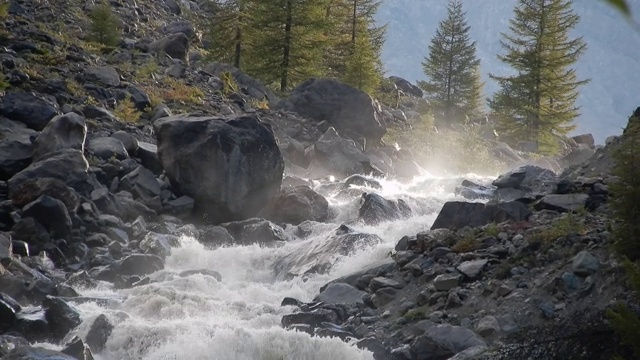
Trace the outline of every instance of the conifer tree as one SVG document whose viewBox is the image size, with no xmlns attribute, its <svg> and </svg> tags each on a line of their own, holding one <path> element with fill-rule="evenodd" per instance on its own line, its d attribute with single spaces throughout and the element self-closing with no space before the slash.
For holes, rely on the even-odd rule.
<svg viewBox="0 0 640 360">
<path fill-rule="evenodd" d="M 323 48 L 326 44 L 326 29 L 327 25 L 326 12 L 328 0 L 272 0 L 268 1 L 255 0 L 247 2 L 247 11 L 251 19 L 251 27 L 254 33 L 247 42 L 251 54 L 247 54 L 247 72 L 268 84 L 276 84 L 281 92 L 286 92 L 300 82 L 310 77 L 319 76 L 324 74 L 323 59 Z"/>
<path fill-rule="evenodd" d="M 114 46 L 118 44 L 120 40 L 120 19 L 113 12 L 110 5 L 105 2 L 96 5 L 89 15 L 91 21 L 90 30 L 90 40 L 109 46 Z"/>
<path fill-rule="evenodd" d="M 249 20 L 245 11 L 246 0 L 216 0 L 216 12 L 210 19 L 210 26 L 207 36 L 211 42 L 209 53 L 214 60 L 230 64 L 238 68 L 242 68 L 243 54 L 245 47 Z"/>
<path fill-rule="evenodd" d="M 344 82 L 365 92 L 372 94 L 377 90 L 381 82 L 382 77 L 379 71 L 377 64 L 376 54 L 368 31 L 358 31 L 359 35 L 355 39 L 351 52 L 347 58 L 345 64 L 346 66 L 344 75 L 342 79 Z"/>
<path fill-rule="evenodd" d="M 514 11 L 514 17 L 510 22 L 510 34 L 502 34 L 501 45 L 506 53 L 497 57 L 503 62 L 513 68 L 515 74 L 504 76 L 491 75 L 492 79 L 498 82 L 501 88 L 488 103 L 498 122 L 498 130 L 514 142 L 523 141 L 533 142 L 540 153 L 555 153 L 557 145 L 556 136 L 566 134 L 575 128 L 573 121 L 579 114 L 579 107 L 575 104 L 579 87 L 589 80 L 579 80 L 574 66 L 587 47 L 581 37 L 573 38 L 569 34 L 579 21 L 579 16 L 573 12 L 571 0 L 520 0 Z"/>
<path fill-rule="evenodd" d="M 466 116 L 473 116 L 480 111 L 481 103 L 482 85 L 479 75 L 480 60 L 476 56 L 476 43 L 470 39 L 469 33 L 470 29 L 466 19 L 466 13 L 462 10 L 462 0 L 450 0 L 447 9 L 447 18 L 441 21 L 429 47 L 429 53 L 422 64 L 424 72 L 428 80 L 419 83 L 430 99 L 435 101 L 436 107 L 445 114 L 447 120 L 460 121 Z"/>
</svg>

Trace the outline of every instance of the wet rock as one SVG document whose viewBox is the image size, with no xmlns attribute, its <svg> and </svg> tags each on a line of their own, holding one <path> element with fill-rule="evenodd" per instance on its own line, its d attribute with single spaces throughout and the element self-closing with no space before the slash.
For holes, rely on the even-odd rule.
<svg viewBox="0 0 640 360">
<path fill-rule="evenodd" d="M 433 324 L 426 329 L 424 333 L 414 340 L 411 344 L 411 352 L 415 360 L 447 359 L 461 352 L 474 347 L 486 347 L 486 343 L 483 340 L 470 330 L 462 327 L 445 324 L 437 325 Z"/>
<path fill-rule="evenodd" d="M 282 318 L 282 326 L 286 328 L 299 324 L 305 324 L 310 326 L 313 328 L 319 327 L 323 323 L 337 323 L 338 319 L 337 315 L 334 311 L 327 309 L 320 308 L 309 312 L 301 312 L 285 315 Z"/>
<path fill-rule="evenodd" d="M 171 254 L 171 249 L 180 245 L 180 241 L 179 237 L 175 236 L 156 233 L 152 232 L 148 232 L 145 236 L 140 242 L 139 247 L 144 253 L 157 255 L 163 258 Z"/>
<path fill-rule="evenodd" d="M 448 291 L 458 286 L 460 279 L 459 275 L 455 274 L 443 274 L 437 276 L 433 281 L 434 288 L 438 291 Z"/>
<path fill-rule="evenodd" d="M 346 256 L 358 249 L 364 247 L 372 246 L 383 241 L 377 235 L 362 233 L 355 230 L 344 225 L 341 226 L 325 238 L 318 238 L 307 246 L 300 248 L 276 261 L 274 268 L 278 277 L 283 277 L 296 276 L 314 273 L 324 273 L 329 270 L 336 260 L 336 255 Z"/>
<path fill-rule="evenodd" d="M 358 341 L 356 344 L 357 347 L 361 349 L 366 349 L 373 353 L 374 359 L 379 360 L 386 359 L 390 359 L 390 351 L 386 348 L 382 342 L 374 337 L 368 337 Z M 395 360 L 397 358 L 392 358 Z"/>
<path fill-rule="evenodd" d="M 0 358 L 5 359 L 5 357 L 8 353 L 17 348 L 22 347 L 29 346 L 29 342 L 25 339 L 21 337 L 8 335 L 0 335 Z"/>
<path fill-rule="evenodd" d="M 45 178 L 54 178 L 62 181 L 68 186 L 82 194 L 89 193 L 93 188 L 89 181 L 88 171 L 88 164 L 82 153 L 78 150 L 72 149 L 62 150 L 51 156 L 38 162 L 32 164 L 12 177 L 8 182 L 10 194 L 16 192 L 20 186 L 30 179 Z"/>
<path fill-rule="evenodd" d="M 384 221 L 396 220 L 409 217 L 412 212 L 408 205 L 401 199 L 394 201 L 388 200 L 377 194 L 371 193 L 366 193 L 362 195 L 363 202 L 359 210 L 359 218 L 367 224 L 377 224 Z"/>
<path fill-rule="evenodd" d="M 92 323 L 90 328 L 86 336 L 86 341 L 87 345 L 97 353 L 100 353 L 105 347 L 105 345 L 114 327 L 107 318 L 104 314 L 99 314 Z"/>
<path fill-rule="evenodd" d="M 256 243 L 266 245 L 272 245 L 276 242 L 288 241 L 289 237 L 280 226 L 266 220 L 258 218 L 254 218 L 246 220 L 221 224 L 221 226 L 225 228 L 233 238 L 236 244 L 248 245 Z"/>
<path fill-rule="evenodd" d="M 176 33 L 164 37 L 149 44 L 149 51 L 160 55 L 165 54 L 174 59 L 179 59 L 187 62 L 187 57 L 189 50 L 189 38 L 184 33 Z"/>
<path fill-rule="evenodd" d="M 11 120 L 22 122 L 30 128 L 37 131 L 42 131 L 47 124 L 54 116 L 58 115 L 58 110 L 55 105 L 38 97 L 32 93 L 20 92 L 9 92 L 4 95 L 0 101 L 0 114 Z"/>
<path fill-rule="evenodd" d="M 334 305 L 335 304 L 364 304 L 362 299 L 366 292 L 357 289 L 349 284 L 341 283 L 332 283 L 327 286 L 320 294 L 315 297 L 313 301 L 316 302 L 316 301 Z"/>
<path fill-rule="evenodd" d="M 45 317 L 51 330 L 51 336 L 57 341 L 61 340 L 68 333 L 76 327 L 82 322 L 78 313 L 64 301 L 62 299 L 55 297 L 47 297 L 43 302 L 43 308 L 45 312 Z"/>
<path fill-rule="evenodd" d="M 459 229 L 467 226 L 474 227 L 483 226 L 492 223 L 500 223 L 506 221 L 520 221 L 527 220 L 532 212 L 523 204 L 517 201 L 492 205 L 488 204 L 461 202 L 454 201 L 445 203 L 443 207 L 431 228 L 431 230 L 446 228 L 449 229 Z"/>
<path fill-rule="evenodd" d="M 234 244 L 234 239 L 226 228 L 219 226 L 213 226 L 200 227 L 200 235 L 198 238 L 199 242 L 213 248 L 221 245 L 230 244 Z"/>
<path fill-rule="evenodd" d="M 352 132 L 364 137 L 375 146 L 386 132 L 386 128 L 384 124 L 379 106 L 369 95 L 357 89 L 333 79 L 309 79 L 295 88 L 287 99 L 278 104 L 278 109 L 295 112 L 306 118 L 312 119 L 318 122 L 326 121 L 340 132 Z"/>
<path fill-rule="evenodd" d="M 545 196 L 534 205 L 534 208 L 539 211 L 544 210 L 551 210 L 565 212 L 573 212 L 584 208 L 590 195 L 584 194 L 565 194 L 561 195 L 557 194 L 551 194 Z"/>
<path fill-rule="evenodd" d="M 107 281 L 113 281 L 117 280 L 119 276 L 143 276 L 165 268 L 161 258 L 155 255 L 147 254 L 132 254 L 104 268 L 97 271 L 96 278 Z"/>
<path fill-rule="evenodd" d="M 480 259 L 478 260 L 466 261 L 460 264 L 456 269 L 466 276 L 471 279 L 478 277 L 486 265 L 487 265 L 488 261 L 487 259 Z"/>
<path fill-rule="evenodd" d="M 382 189 L 382 185 L 375 179 L 369 178 L 359 174 L 355 174 L 350 176 L 343 180 L 344 185 L 348 187 L 353 186 L 365 187 L 375 189 Z"/>
<path fill-rule="evenodd" d="M 491 188 L 477 184 L 467 180 L 464 180 L 461 185 L 455 188 L 455 194 L 464 197 L 469 200 L 486 199 L 490 197 L 493 193 L 493 190 Z"/>
<path fill-rule="evenodd" d="M 32 160 L 32 156 L 33 146 L 30 139 L 38 134 L 35 131 L 26 127 L 23 123 L 16 122 L 0 117 L 0 181 L 6 181 L 14 175 L 28 166 Z"/>
<path fill-rule="evenodd" d="M 78 114 L 72 113 L 56 116 L 48 122 L 44 129 L 34 141 L 33 160 L 37 161 L 57 151 L 65 149 L 75 149 L 83 152 L 87 129 L 84 118 Z"/>
<path fill-rule="evenodd" d="M 8 353 L 2 360 L 79 360 L 72 356 L 60 352 L 39 347 L 31 346 L 24 346 L 15 349 Z"/>
<path fill-rule="evenodd" d="M 572 263 L 571 268 L 574 273 L 581 276 L 588 276 L 598 271 L 600 267 L 600 264 L 598 260 L 594 255 L 587 251 L 581 251 L 572 259 Z"/>
<path fill-rule="evenodd" d="M 90 349 L 88 345 L 84 344 L 84 342 L 78 337 L 76 336 L 66 343 L 61 351 L 63 353 L 72 356 L 77 359 L 84 360 L 92 360 L 94 359 Z"/>
<path fill-rule="evenodd" d="M 120 85 L 120 76 L 115 68 L 110 66 L 90 66 L 84 69 L 84 76 L 86 81 L 109 87 L 116 87 Z"/>
<path fill-rule="evenodd" d="M 180 193 L 190 196 L 196 201 L 196 210 L 206 216 L 207 221 L 220 222 L 244 219 L 254 216 L 273 198 L 280 188 L 284 169 L 284 161 L 276 143 L 273 133 L 269 125 L 260 121 L 258 115 L 250 114 L 231 118 L 199 117 L 190 117 L 177 116 L 159 119 L 154 123 L 159 145 L 159 156 L 172 183 Z"/>
<path fill-rule="evenodd" d="M 4 332 L 11 328 L 15 324 L 17 320 L 17 313 L 21 310 L 21 306 L 11 297 L 4 293 L 0 292 L 0 332 Z"/>
<path fill-rule="evenodd" d="M 283 187 L 280 191 L 271 201 L 261 213 L 266 218 L 278 223 L 286 223 L 296 225 L 308 220 L 321 222 L 327 220 L 329 209 L 329 205 L 326 199 L 308 186 L 298 186 L 293 188 L 289 187 Z"/>
<path fill-rule="evenodd" d="M 522 170 L 516 170 L 499 176 L 497 179 L 492 182 L 492 186 L 493 185 L 499 188 L 516 188 L 520 187 L 526 176 L 526 171 Z"/>
<path fill-rule="evenodd" d="M 551 191 L 554 185 L 557 181 L 557 177 L 555 173 L 548 169 L 532 165 L 526 165 L 502 175 L 494 181 L 493 185 L 499 188 L 512 188 L 521 189 L 534 192 L 535 193 L 545 193 Z"/>
<path fill-rule="evenodd" d="M 112 158 L 115 158 L 119 160 L 123 160 L 129 157 L 128 153 L 124 145 L 121 141 L 116 138 L 108 137 L 103 137 L 90 140 L 86 149 L 95 156 L 103 160 L 108 160 Z"/>
<path fill-rule="evenodd" d="M 209 276 L 215 278 L 218 282 L 222 281 L 222 277 L 221 274 L 216 271 L 208 269 L 198 269 L 194 270 L 186 270 L 180 273 L 179 274 L 180 277 L 187 277 L 193 275 L 202 275 Z"/>
<path fill-rule="evenodd" d="M 23 217 L 32 217 L 45 227 L 52 235 L 59 237 L 64 237 L 71 232 L 72 224 L 70 216 L 64 203 L 47 195 L 42 195 L 39 198 L 28 204 L 23 208 Z"/>
<path fill-rule="evenodd" d="M 120 140 L 124 146 L 127 152 L 131 156 L 135 156 L 139 146 L 138 140 L 134 136 L 129 133 L 125 131 L 117 131 L 111 135 L 111 137 Z"/>
</svg>

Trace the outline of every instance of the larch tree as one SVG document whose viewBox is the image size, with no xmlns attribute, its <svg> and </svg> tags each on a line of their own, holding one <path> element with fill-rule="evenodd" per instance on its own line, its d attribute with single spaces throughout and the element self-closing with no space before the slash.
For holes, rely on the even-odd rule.
<svg viewBox="0 0 640 360">
<path fill-rule="evenodd" d="M 320 76 L 324 75 L 323 48 L 326 44 L 326 29 L 327 25 L 326 12 L 328 0 L 271 0 L 267 1 L 253 0 L 247 3 L 247 11 L 251 20 L 252 35 L 247 42 L 250 52 L 247 57 L 246 71 L 267 84 L 276 87 L 283 93 L 310 77 Z"/>
<path fill-rule="evenodd" d="M 247 0 L 215 0 L 216 12 L 209 18 L 210 23 L 207 35 L 208 39 L 211 43 L 209 54 L 212 59 L 226 63 L 231 64 L 237 68 L 242 68 L 248 28 L 249 21 L 245 7 Z"/>
<path fill-rule="evenodd" d="M 482 85 L 479 72 L 480 61 L 476 56 L 476 44 L 469 36 L 470 28 L 466 19 L 466 13 L 462 10 L 462 0 L 450 0 L 447 9 L 447 18 L 441 21 L 429 47 L 429 53 L 422 64 L 427 80 L 419 82 L 420 87 L 425 91 L 427 97 L 434 101 L 436 109 L 444 113 L 446 120 L 451 121 L 461 121 L 466 117 L 473 117 L 481 111 Z"/>
<path fill-rule="evenodd" d="M 574 119 L 579 116 L 579 108 L 576 104 L 579 87 L 589 81 L 579 79 L 574 66 L 586 49 L 586 45 L 581 37 L 571 37 L 570 32 L 579 23 L 580 17 L 573 12 L 571 0 L 520 0 L 514 11 L 514 17 L 510 22 L 510 34 L 503 33 L 501 45 L 506 54 L 497 56 L 503 62 L 513 68 L 513 75 L 501 76 L 491 74 L 490 77 L 500 85 L 500 89 L 488 103 L 498 122 L 498 131 L 514 144 L 525 141 L 532 143 L 539 153 L 550 154 L 557 152 L 557 136 L 566 134 L 575 128 Z"/>
</svg>

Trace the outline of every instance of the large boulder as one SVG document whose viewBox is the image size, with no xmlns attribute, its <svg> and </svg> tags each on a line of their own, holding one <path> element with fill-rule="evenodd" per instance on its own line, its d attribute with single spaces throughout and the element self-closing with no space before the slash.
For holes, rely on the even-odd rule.
<svg viewBox="0 0 640 360">
<path fill-rule="evenodd" d="M 486 225 L 492 223 L 500 223 L 506 221 L 523 221 L 528 219 L 532 212 L 523 203 L 515 201 L 491 205 L 493 204 L 475 203 L 454 201 L 445 203 L 443 207 L 431 228 L 431 230 L 444 228 L 449 229 L 459 229 L 466 226 L 475 227 Z"/>
<path fill-rule="evenodd" d="M 369 247 L 382 242 L 382 239 L 376 235 L 359 232 L 345 225 L 341 225 L 340 227 L 326 237 L 315 238 L 309 241 L 309 243 L 284 256 L 276 262 L 274 268 L 278 277 L 282 278 L 317 273 L 326 273 L 333 265 L 337 260 L 339 256 L 347 256 L 362 248 Z"/>
<path fill-rule="evenodd" d="M 588 134 L 583 134 L 571 137 L 578 145 L 582 144 L 592 148 L 595 147 L 595 141 L 594 136 L 590 133 L 586 133 Z"/>
<path fill-rule="evenodd" d="M 90 140 L 86 149 L 95 156 L 103 160 L 107 160 L 113 157 L 119 160 L 127 159 L 129 155 L 123 143 L 119 139 L 112 137 L 101 137 Z"/>
<path fill-rule="evenodd" d="M 359 211 L 359 219 L 363 220 L 366 224 L 375 225 L 381 222 L 395 220 L 397 220 L 411 216 L 412 212 L 410 207 L 401 199 L 395 200 L 388 200 L 377 194 L 373 193 L 365 193 L 361 196 L 363 201 Z"/>
<path fill-rule="evenodd" d="M 88 169 L 88 164 L 82 152 L 75 149 L 62 150 L 43 160 L 32 164 L 25 169 L 13 176 L 8 182 L 10 194 L 14 193 L 24 183 L 30 179 L 43 178 L 48 177 L 60 180 L 80 193 L 88 193 L 93 189 L 89 182 Z"/>
<path fill-rule="evenodd" d="M 159 54 L 165 54 L 174 59 L 179 59 L 187 62 L 187 56 L 189 52 L 189 37 L 183 33 L 175 33 L 157 40 L 149 44 L 149 50 L 154 53 Z"/>
<path fill-rule="evenodd" d="M 120 76 L 115 68 L 111 66 L 88 66 L 84 71 L 85 80 L 90 82 L 109 87 L 115 87 L 120 85 Z"/>
<path fill-rule="evenodd" d="M 366 174 L 383 175 L 381 171 L 373 166 L 370 160 L 356 145 L 354 141 L 342 138 L 332 126 L 322 136 L 313 146 L 307 149 L 306 156 L 310 163 L 309 167 L 309 171 L 312 177 L 320 177 L 328 175 L 333 175 L 343 177 L 355 174 Z"/>
<path fill-rule="evenodd" d="M 258 218 L 252 218 L 246 220 L 220 224 L 222 225 L 220 226 L 227 230 L 232 237 L 235 244 L 244 245 L 258 244 L 263 245 L 272 245 L 289 239 L 289 237 L 281 227 L 266 220 Z"/>
<path fill-rule="evenodd" d="M 154 123 L 158 141 L 158 154 L 164 168 L 174 187 L 181 193 L 192 197 L 196 203 L 196 211 L 204 215 L 209 221 L 222 222 L 246 219 L 255 215 L 273 198 L 280 188 L 284 169 L 284 162 L 270 126 L 262 122 L 257 114 L 248 114 L 231 118 L 211 117 L 195 117 L 177 116 L 161 118 Z"/>
<path fill-rule="evenodd" d="M 69 212 L 75 212 L 80 204 L 80 198 L 76 192 L 65 184 L 62 180 L 51 178 L 34 178 L 26 181 L 13 190 L 10 196 L 12 202 L 14 206 L 21 208 L 37 199 L 43 194 L 63 202 Z"/>
<path fill-rule="evenodd" d="M 61 201 L 46 195 L 43 195 L 27 205 L 23 208 L 23 217 L 32 217 L 44 226 L 53 236 L 64 237 L 71 232 L 72 222 L 65 204 Z"/>
<path fill-rule="evenodd" d="M 565 167 L 568 167 L 574 165 L 581 164 L 585 162 L 591 158 L 597 151 L 593 148 L 583 144 L 581 144 L 559 160 L 560 164 Z"/>
<path fill-rule="evenodd" d="M 308 220 L 321 222 L 327 220 L 329 208 L 328 202 L 324 197 L 313 190 L 309 186 L 304 185 L 295 187 L 284 187 L 274 198 L 262 212 L 265 218 L 278 223 L 286 223 L 296 225 Z"/>
<path fill-rule="evenodd" d="M 84 152 L 84 146 L 87 130 L 85 119 L 80 115 L 72 113 L 56 116 L 46 125 L 44 129 L 34 142 L 33 159 L 37 161 L 59 150 L 66 149 L 76 149 Z"/>
<path fill-rule="evenodd" d="M 388 79 L 394 82 L 397 88 L 407 94 L 413 95 L 414 96 L 420 98 L 424 95 L 422 90 L 405 79 L 396 76 L 392 76 Z"/>
<path fill-rule="evenodd" d="M 16 122 L 0 117 L 0 181 L 6 181 L 14 175 L 25 168 L 31 163 L 33 147 L 31 142 L 31 138 L 36 136 L 37 132 L 28 128 L 22 123 Z"/>
<path fill-rule="evenodd" d="M 0 114 L 10 119 L 24 123 L 30 128 L 40 132 L 52 118 L 58 114 L 57 106 L 30 93 L 18 92 L 8 92 L 0 100 Z"/>
<path fill-rule="evenodd" d="M 557 175 L 551 170 L 537 166 L 531 165 L 526 165 L 510 171 L 499 176 L 492 184 L 500 189 L 508 188 L 521 189 L 527 191 L 532 191 L 536 193 L 545 193 L 551 191 L 557 182 Z"/>
<path fill-rule="evenodd" d="M 386 127 L 383 121 L 379 104 L 367 94 L 357 89 L 333 79 L 317 79 L 313 78 L 304 82 L 294 89 L 289 97 L 278 104 L 278 108 L 288 111 L 292 111 L 319 122 L 326 121 L 342 133 L 354 134 L 353 138 L 359 135 L 375 146 L 386 132 Z"/>
</svg>

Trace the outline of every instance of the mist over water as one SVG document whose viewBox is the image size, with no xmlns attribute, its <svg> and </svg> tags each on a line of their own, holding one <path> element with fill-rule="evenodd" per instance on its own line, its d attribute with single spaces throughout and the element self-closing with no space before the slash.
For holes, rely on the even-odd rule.
<svg viewBox="0 0 640 360">
<path fill-rule="evenodd" d="M 80 290 L 82 296 L 112 299 L 105 304 L 94 302 L 75 304 L 84 320 L 77 333 L 84 338 L 93 319 L 102 313 L 106 315 L 115 327 L 103 351 L 95 357 L 100 360 L 127 359 L 165 360 L 170 359 L 307 360 L 373 359 L 372 354 L 338 339 L 312 337 L 305 333 L 282 329 L 281 316 L 292 312 L 294 308 L 279 306 L 284 297 L 291 297 L 310 302 L 317 294 L 320 287 L 334 278 L 357 271 L 376 261 L 387 258 L 400 237 L 429 229 L 444 202 L 455 199 L 454 190 L 463 178 L 484 182 L 482 178 L 473 175 L 453 178 L 442 178 L 426 175 L 405 183 L 384 179 L 375 179 L 382 185 L 382 189 L 359 188 L 352 193 L 375 192 L 388 199 L 404 199 L 412 209 L 414 216 L 408 219 L 383 223 L 376 226 L 366 226 L 352 221 L 358 216 L 359 196 L 349 198 L 325 193 L 335 216 L 330 225 L 318 224 L 308 238 L 291 241 L 279 247 L 241 246 L 221 247 L 210 251 L 191 237 L 182 237 L 180 247 L 174 248 L 166 260 L 165 269 L 151 275 L 153 283 L 124 290 L 115 290 L 106 284 L 97 288 Z M 328 274 L 299 277 L 283 280 L 274 272 L 274 264 L 285 255 L 305 250 L 315 242 L 322 241 L 343 222 L 359 231 L 378 235 L 383 242 L 356 251 L 348 256 L 337 256 L 335 264 Z M 222 282 L 201 273 L 179 278 L 180 271 L 206 269 L 218 271 L 222 276 Z"/>
</svg>

